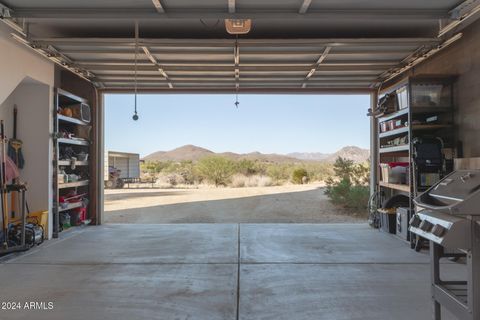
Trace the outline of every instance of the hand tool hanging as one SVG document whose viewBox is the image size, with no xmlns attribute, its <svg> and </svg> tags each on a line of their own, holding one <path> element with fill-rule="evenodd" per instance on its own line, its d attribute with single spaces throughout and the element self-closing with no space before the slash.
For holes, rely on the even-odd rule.
<svg viewBox="0 0 480 320">
<path fill-rule="evenodd" d="M 22 151 L 22 147 L 23 143 L 21 140 L 17 139 L 17 116 L 18 112 L 17 105 L 14 105 L 14 111 L 13 109 L 14 114 L 13 121 L 13 138 L 9 140 L 9 144 L 8 153 L 9 157 L 12 159 L 19 169 L 23 169 L 25 162 Z"/>
<path fill-rule="evenodd" d="M 6 153 L 5 146 L 6 142 L 4 128 L 4 124 L 3 120 L 0 120 L 0 140 L 1 138 L 0 145 L 1 143 L 0 150 L 1 161 L 0 176 L 0 191 L 1 195 L 0 200 L 2 215 L 2 230 L 4 234 L 4 240 L 3 245 L 4 249 L 8 248 L 8 219 L 9 221 L 8 214 L 7 203 L 6 180 Z"/>
<path fill-rule="evenodd" d="M 25 163 L 22 151 L 22 147 L 23 143 L 21 140 L 17 139 L 17 116 L 18 112 L 17 105 L 14 105 L 13 116 L 13 138 L 9 140 L 8 151 L 8 156 L 12 159 L 19 169 L 23 169 Z M 16 200 L 17 192 L 11 192 L 11 218 L 15 218 L 16 208 Z M 16 179 L 13 183 L 19 183 Z"/>
</svg>

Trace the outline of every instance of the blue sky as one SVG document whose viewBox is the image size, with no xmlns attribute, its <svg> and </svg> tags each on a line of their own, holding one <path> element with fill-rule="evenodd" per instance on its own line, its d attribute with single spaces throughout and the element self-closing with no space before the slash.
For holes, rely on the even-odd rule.
<svg viewBox="0 0 480 320">
<path fill-rule="evenodd" d="M 138 96 L 138 110 L 140 119 L 136 122 L 132 120 L 134 105 L 134 95 L 112 94 L 105 97 L 105 141 L 107 150 L 112 150 L 139 153 L 143 156 L 159 150 L 170 150 L 186 144 L 193 144 L 218 152 L 230 151 L 241 153 L 256 151 L 264 153 L 315 152 L 331 153 L 347 145 L 354 145 L 365 148 L 369 147 L 369 120 L 366 115 L 369 104 L 369 95 L 239 95 L 240 104 L 238 110 L 234 105 L 235 95 L 160 95 L 146 94 Z"/>
</svg>

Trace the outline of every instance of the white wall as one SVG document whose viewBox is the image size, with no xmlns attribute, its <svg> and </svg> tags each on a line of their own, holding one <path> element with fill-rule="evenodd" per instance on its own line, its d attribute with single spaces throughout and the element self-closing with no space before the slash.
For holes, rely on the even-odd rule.
<svg viewBox="0 0 480 320">
<path fill-rule="evenodd" d="M 17 138 L 23 141 L 22 151 L 25 159 L 25 165 L 21 172 L 20 180 L 27 183 L 27 199 L 31 212 L 44 210 L 48 210 L 51 218 L 52 210 L 52 151 L 52 141 L 51 136 L 53 124 L 51 120 L 52 118 L 53 106 L 51 102 L 51 88 L 47 85 L 38 83 L 34 83 L 30 80 L 26 80 L 21 83 L 5 101 L 0 107 L 0 118 L 4 120 L 5 126 L 5 133 L 8 139 L 13 136 L 13 108 L 16 103 L 18 109 L 17 132 Z M 48 229 L 50 234 L 52 229 L 51 225 L 52 219 L 48 219 L 50 224 Z"/>
<path fill-rule="evenodd" d="M 0 22 L 0 118 L 5 121 L 6 133 L 7 137 L 11 137 L 13 128 L 13 105 L 17 103 L 19 112 L 18 119 L 18 138 L 23 140 L 24 145 L 23 150 L 26 161 L 25 167 L 21 173 L 21 179 L 28 183 L 27 196 L 31 211 L 44 210 L 49 209 L 49 238 L 51 238 L 52 224 L 52 148 L 51 134 L 53 125 L 52 121 L 54 76 L 55 64 L 22 44 L 12 39 L 10 29 Z"/>
<path fill-rule="evenodd" d="M 12 39 L 10 31 L 6 25 L 0 22 L 0 104 L 5 100 L 23 79 L 29 77 L 52 87 L 54 86 L 54 63 L 29 49 L 25 46 Z"/>
</svg>

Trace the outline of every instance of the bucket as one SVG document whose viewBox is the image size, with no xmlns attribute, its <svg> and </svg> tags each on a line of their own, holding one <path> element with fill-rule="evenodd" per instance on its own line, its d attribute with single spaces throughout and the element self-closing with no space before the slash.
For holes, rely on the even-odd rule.
<svg viewBox="0 0 480 320">
<path fill-rule="evenodd" d="M 45 235 L 48 235 L 48 211 L 38 211 L 36 212 L 32 212 L 27 215 L 27 221 L 30 223 L 38 224 L 38 225 L 42 226 Z"/>
</svg>

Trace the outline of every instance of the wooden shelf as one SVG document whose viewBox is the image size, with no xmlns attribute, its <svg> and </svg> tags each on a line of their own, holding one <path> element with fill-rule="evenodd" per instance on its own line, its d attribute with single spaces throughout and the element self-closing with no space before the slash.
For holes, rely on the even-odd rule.
<svg viewBox="0 0 480 320">
<path fill-rule="evenodd" d="M 90 125 L 90 124 L 79 119 L 66 116 L 59 114 L 57 115 L 58 119 L 58 120 L 62 121 L 79 125 L 83 125 L 86 126 Z"/>
<path fill-rule="evenodd" d="M 64 206 L 60 205 L 59 204 L 58 210 L 59 212 L 66 211 L 82 207 L 84 202 L 80 201 L 79 202 L 69 203 Z"/>
<path fill-rule="evenodd" d="M 58 163 L 59 166 L 71 166 L 72 162 L 69 160 L 59 160 Z M 88 166 L 89 164 L 89 162 L 87 161 L 75 161 L 75 166 Z"/>
<path fill-rule="evenodd" d="M 87 146 L 90 144 L 89 141 L 85 140 L 80 140 L 64 138 L 58 138 L 58 141 L 59 143 L 68 144 L 76 145 Z"/>
<path fill-rule="evenodd" d="M 407 151 L 408 152 L 410 147 L 409 147 L 408 143 L 407 145 L 403 145 L 397 146 L 388 147 L 380 148 L 379 151 L 381 154 L 388 153 L 403 152 Z"/>
<path fill-rule="evenodd" d="M 89 180 L 84 180 L 80 181 L 65 183 L 59 183 L 58 186 L 59 189 L 70 188 L 85 186 L 89 185 Z"/>
<path fill-rule="evenodd" d="M 409 129 L 409 127 L 407 126 L 403 126 L 405 127 L 402 127 L 392 130 L 380 133 L 379 136 L 381 138 L 389 137 L 406 133 L 408 133 Z"/>
<path fill-rule="evenodd" d="M 405 192 L 410 192 L 410 186 L 405 184 L 396 184 L 380 181 L 379 184 L 380 186 L 388 188 Z"/>
</svg>

